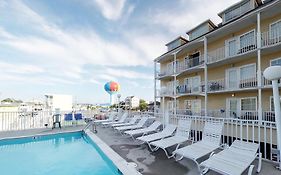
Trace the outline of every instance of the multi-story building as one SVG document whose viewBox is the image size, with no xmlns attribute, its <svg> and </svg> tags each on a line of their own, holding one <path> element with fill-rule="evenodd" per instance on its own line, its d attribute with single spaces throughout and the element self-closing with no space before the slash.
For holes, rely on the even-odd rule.
<svg viewBox="0 0 281 175">
<path fill-rule="evenodd" d="M 257 0 L 243 0 L 227 8 L 218 14 L 222 20 L 221 24 L 216 25 L 210 20 L 205 21 L 187 32 L 188 38 L 179 37 L 167 44 L 168 51 L 162 55 L 155 59 L 155 100 L 161 100 L 161 109 L 165 112 L 172 112 L 172 114 L 182 113 L 191 115 L 214 116 L 252 120 L 259 120 L 274 121 L 274 111 L 271 82 L 267 80 L 263 77 L 263 71 L 271 65 L 281 65 L 281 0 L 269 0 L 265 1 Z"/>
</svg>

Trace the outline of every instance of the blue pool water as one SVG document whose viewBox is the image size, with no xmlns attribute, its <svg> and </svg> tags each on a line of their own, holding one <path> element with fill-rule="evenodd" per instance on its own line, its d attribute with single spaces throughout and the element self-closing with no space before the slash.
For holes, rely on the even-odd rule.
<svg viewBox="0 0 281 175">
<path fill-rule="evenodd" d="M 87 136 L 83 136 L 81 132 L 74 132 L 76 133 L 58 134 L 45 136 L 41 136 L 36 139 L 32 138 L 12 139 L 0 141 L 0 174 L 7 175 L 119 175 L 118 170 L 114 165 Z"/>
</svg>

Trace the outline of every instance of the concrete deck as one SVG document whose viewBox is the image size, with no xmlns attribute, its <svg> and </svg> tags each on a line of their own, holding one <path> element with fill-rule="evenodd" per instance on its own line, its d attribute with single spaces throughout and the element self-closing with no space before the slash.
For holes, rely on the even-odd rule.
<svg viewBox="0 0 281 175">
<path fill-rule="evenodd" d="M 177 162 L 173 159 L 168 159 L 163 151 L 159 150 L 155 152 L 151 152 L 146 145 L 140 145 L 129 137 L 120 135 L 120 133 L 114 132 L 114 130 L 110 128 L 105 128 L 98 126 L 97 129 L 98 132 L 97 135 L 99 137 L 121 156 L 129 162 L 134 162 L 137 164 L 137 168 L 142 174 L 147 175 L 200 175 L 196 167 L 196 164 L 190 160 L 184 159 L 181 161 Z M 275 165 L 271 163 L 263 161 L 262 170 L 258 175 L 281 175 L 281 172 L 274 168 Z M 218 175 L 214 172 L 210 171 L 206 174 L 211 175 Z M 256 169 L 258 163 L 256 160 L 254 163 Z M 201 161 L 208 158 L 209 157 L 204 157 Z M 248 172 L 244 172 L 243 175 L 247 175 Z"/>
</svg>

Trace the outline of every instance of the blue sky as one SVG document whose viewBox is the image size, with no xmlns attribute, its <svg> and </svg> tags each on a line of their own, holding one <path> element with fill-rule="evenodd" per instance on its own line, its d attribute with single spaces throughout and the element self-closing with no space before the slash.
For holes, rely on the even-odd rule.
<svg viewBox="0 0 281 175">
<path fill-rule="evenodd" d="M 187 30 L 210 18 L 217 24 L 221 20 L 216 14 L 238 0 L 218 0 L 210 2 L 209 0 L 127 0 L 0 0 L 0 99 L 11 97 L 24 100 L 41 99 L 45 93 L 72 94 L 80 102 L 86 103 L 109 102 L 109 96 L 103 89 L 103 85 L 111 79 L 120 83 L 122 96 L 135 95 L 147 100 L 153 100 L 153 59 L 166 51 L 165 44 L 180 35 L 184 35 Z"/>
</svg>

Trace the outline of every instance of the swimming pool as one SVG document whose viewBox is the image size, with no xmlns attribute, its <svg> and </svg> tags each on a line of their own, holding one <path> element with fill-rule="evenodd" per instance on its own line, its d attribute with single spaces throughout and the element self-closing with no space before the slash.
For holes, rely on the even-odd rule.
<svg viewBox="0 0 281 175">
<path fill-rule="evenodd" d="M 25 174 L 32 175 L 108 175 L 119 175 L 121 174 L 116 166 L 112 163 L 110 159 L 103 154 L 103 153 L 97 146 L 88 136 L 84 136 L 82 132 L 56 134 L 43 136 L 14 139 L 0 140 L 0 174 L 19 175 Z"/>
</svg>

